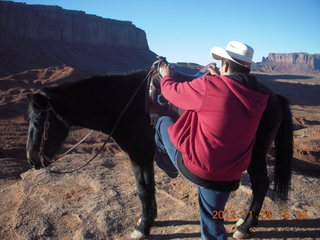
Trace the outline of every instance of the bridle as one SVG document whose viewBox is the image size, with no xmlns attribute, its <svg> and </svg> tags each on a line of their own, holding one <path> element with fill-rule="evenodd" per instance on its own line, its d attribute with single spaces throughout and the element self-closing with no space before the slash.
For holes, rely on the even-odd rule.
<svg viewBox="0 0 320 240">
<path fill-rule="evenodd" d="M 152 77 L 155 72 L 159 72 L 158 69 L 160 65 L 159 59 L 152 66 L 150 70 L 144 79 L 137 88 L 120 114 L 110 133 L 107 138 L 99 149 L 91 159 L 89 159 L 86 163 L 79 167 L 75 169 L 68 171 L 58 171 L 49 169 L 45 165 L 45 160 L 50 162 L 50 158 L 44 154 L 44 144 L 48 141 L 50 124 L 49 118 L 50 116 L 50 112 L 52 112 L 58 120 L 62 122 L 69 129 L 69 123 L 65 120 L 58 114 L 56 112 L 52 106 L 52 105 L 48 100 L 48 107 L 42 112 L 46 112 L 46 115 L 44 123 L 44 127 L 39 150 L 38 156 L 42 167 L 49 173 L 63 174 L 68 173 L 72 173 L 77 171 L 85 167 L 97 157 L 104 148 L 107 143 L 113 135 L 122 117 L 127 110 L 140 89 L 146 81 L 150 82 Z M 61 155 L 54 160 L 56 161 L 63 157 L 82 142 L 95 131 L 91 130 L 88 135 L 87 135 L 80 141 L 70 149 Z"/>
<path fill-rule="evenodd" d="M 69 128 L 69 126 L 68 122 L 61 117 L 54 109 L 51 104 L 50 101 L 47 101 L 47 108 L 44 110 L 41 111 L 46 113 L 46 115 L 44 123 L 42 136 L 40 144 L 38 156 L 41 164 L 43 168 L 47 169 L 45 165 L 45 160 L 48 161 L 51 159 L 46 155 L 44 153 L 44 146 L 47 141 L 48 141 L 49 136 L 50 120 L 49 122 L 50 112 L 52 112 L 58 120 L 64 124 L 66 128 Z"/>
</svg>

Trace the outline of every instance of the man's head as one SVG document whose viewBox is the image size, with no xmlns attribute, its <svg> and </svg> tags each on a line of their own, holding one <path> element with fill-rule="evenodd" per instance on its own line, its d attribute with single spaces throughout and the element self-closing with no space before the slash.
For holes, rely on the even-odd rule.
<svg viewBox="0 0 320 240">
<path fill-rule="evenodd" d="M 225 50 L 219 47 L 213 47 L 210 52 L 214 59 L 218 60 L 222 60 L 221 67 L 220 69 L 221 75 L 226 75 L 234 73 L 249 73 L 250 71 L 251 64 L 253 63 L 252 59 L 254 51 L 251 47 L 247 45 L 237 41 L 230 41 L 227 46 Z"/>
</svg>

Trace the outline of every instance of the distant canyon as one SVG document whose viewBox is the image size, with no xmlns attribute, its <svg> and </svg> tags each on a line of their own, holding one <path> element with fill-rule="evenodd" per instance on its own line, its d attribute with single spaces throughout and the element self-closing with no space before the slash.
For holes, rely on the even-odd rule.
<svg viewBox="0 0 320 240">
<path fill-rule="evenodd" d="M 269 53 L 268 57 L 262 59 L 262 62 L 258 63 L 253 66 L 254 70 L 258 70 L 266 72 L 275 73 L 282 73 L 305 74 L 320 74 L 320 54 L 296 53 Z"/>
<path fill-rule="evenodd" d="M 0 1 L 0 42 L 1 46 L 0 51 L 1 56 L 0 65 L 0 75 L 21 71 L 34 68 L 43 68 L 51 66 L 65 64 L 88 72 L 94 74 L 100 74 L 126 72 L 149 68 L 155 59 L 156 54 L 149 49 L 145 31 L 137 27 L 129 21 L 122 21 L 104 18 L 87 14 L 81 11 L 67 10 L 57 6 L 33 5 L 29 5 L 22 3 Z"/>
<path fill-rule="evenodd" d="M 45 68 L 53 66 L 66 65 L 91 74 L 125 73 L 142 69 L 148 69 L 155 60 L 156 54 L 149 47 L 145 31 L 135 26 L 132 22 L 103 18 L 98 16 L 87 14 L 83 11 L 67 10 L 57 6 L 35 5 L 5 1 L 0 1 L 0 55 L 0 77 L 34 68 Z M 296 53 L 271 53 L 260 61 L 252 66 L 252 70 L 272 73 L 313 74 L 320 74 L 320 54 Z M 182 69 L 191 72 L 199 68 L 198 64 L 178 64 Z"/>
</svg>

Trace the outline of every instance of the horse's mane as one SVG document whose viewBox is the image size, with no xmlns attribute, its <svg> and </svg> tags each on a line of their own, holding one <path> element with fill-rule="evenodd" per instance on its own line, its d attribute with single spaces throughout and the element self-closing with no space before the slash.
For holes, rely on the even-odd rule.
<svg viewBox="0 0 320 240">
<path fill-rule="evenodd" d="M 80 101 L 85 98 L 85 99 L 92 98 L 92 100 L 96 99 L 97 101 L 101 101 L 110 99 L 114 99 L 118 98 L 119 93 L 124 93 L 120 95 L 125 95 L 129 94 L 135 90 L 136 88 L 143 80 L 147 73 L 148 72 L 143 70 L 135 72 L 128 74 L 111 74 L 103 76 L 96 76 L 85 79 L 79 80 L 74 82 L 64 83 L 57 86 L 43 88 L 40 93 L 44 95 L 49 99 L 53 101 L 64 101 L 64 100 L 69 102 L 73 100 Z"/>
<path fill-rule="evenodd" d="M 67 114 L 70 118 L 71 110 L 81 115 L 73 116 L 77 119 L 82 119 L 89 115 L 98 117 L 105 116 L 109 117 L 118 116 L 120 112 L 129 101 L 129 100 L 140 84 L 145 78 L 148 71 L 138 71 L 128 74 L 112 74 L 104 76 L 96 76 L 80 80 L 74 82 L 64 83 L 56 86 L 46 87 L 40 90 L 40 94 L 35 94 L 35 99 L 33 104 L 29 104 L 28 114 L 28 118 L 35 121 L 39 118 L 41 111 L 38 105 L 45 106 L 48 100 L 51 104 L 57 113 L 64 115 Z M 147 81 L 133 100 L 138 102 L 132 106 L 136 106 L 133 111 L 137 112 L 141 111 L 145 112 L 145 99 L 146 87 Z M 40 102 L 43 104 L 38 104 Z"/>
</svg>

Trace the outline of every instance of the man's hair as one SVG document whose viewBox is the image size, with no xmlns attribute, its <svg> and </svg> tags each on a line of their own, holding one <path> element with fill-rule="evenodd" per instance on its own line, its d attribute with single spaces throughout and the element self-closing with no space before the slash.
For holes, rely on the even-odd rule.
<svg viewBox="0 0 320 240">
<path fill-rule="evenodd" d="M 232 61 L 228 59 L 222 59 L 222 65 L 223 63 L 223 62 L 227 62 L 229 64 L 230 72 L 233 73 L 244 73 L 249 74 L 250 72 L 250 68 L 245 67 Z"/>
</svg>

